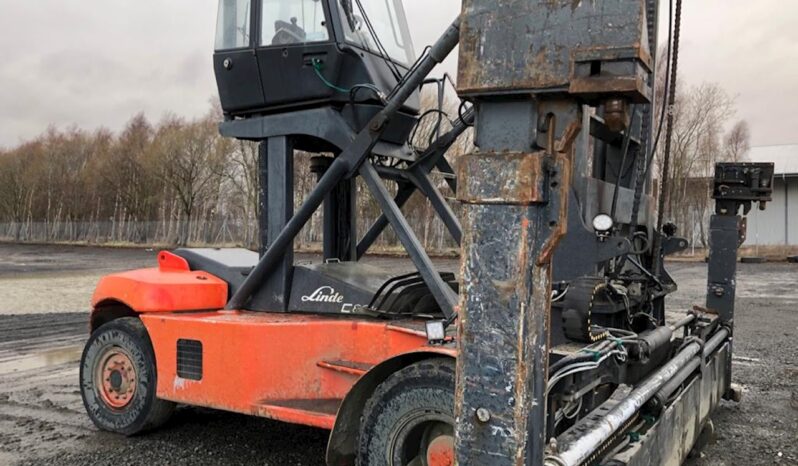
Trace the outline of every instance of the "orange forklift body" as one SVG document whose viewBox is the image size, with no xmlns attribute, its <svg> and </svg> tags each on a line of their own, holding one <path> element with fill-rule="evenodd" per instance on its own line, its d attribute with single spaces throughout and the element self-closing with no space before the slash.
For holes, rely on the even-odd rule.
<svg viewBox="0 0 798 466">
<path fill-rule="evenodd" d="M 281 421 L 329 429 L 333 429 L 339 407 L 357 381 L 375 367 L 398 356 L 416 353 L 431 353 L 455 357 L 453 347 L 429 346 L 422 321 L 390 321 L 284 313 L 213 310 L 222 308 L 227 297 L 226 283 L 207 273 L 190 271 L 184 260 L 166 251 L 159 254 L 159 267 L 111 275 L 102 279 L 93 298 L 94 314 L 101 313 L 110 305 L 123 305 L 139 315 L 147 330 L 154 349 L 158 377 L 157 396 L 170 401 L 264 417 Z M 180 373 L 181 356 L 192 376 Z"/>
<path fill-rule="evenodd" d="M 400 325 L 358 320 L 348 320 L 291 314 L 216 311 L 196 314 L 146 314 L 141 317 L 154 345 L 158 374 L 157 395 L 161 398 L 186 404 L 216 408 L 332 430 L 339 405 L 356 381 L 370 369 L 383 361 L 404 353 L 415 351 L 427 343 L 424 333 Z M 178 340 L 202 341 L 202 379 L 197 381 L 180 377 L 177 368 Z"/>
</svg>

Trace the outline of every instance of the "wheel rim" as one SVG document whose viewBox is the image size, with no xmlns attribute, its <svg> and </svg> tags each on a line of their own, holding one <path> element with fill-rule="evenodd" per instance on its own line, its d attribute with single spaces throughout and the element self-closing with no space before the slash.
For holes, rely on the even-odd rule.
<svg viewBox="0 0 798 466">
<path fill-rule="evenodd" d="M 127 407 L 133 400 L 136 392 L 137 372 L 131 356 L 127 351 L 119 347 L 110 347 L 103 351 L 98 359 L 98 363 L 94 372 L 94 386 L 103 402 L 112 409 L 121 410 Z"/>
<path fill-rule="evenodd" d="M 450 435 L 443 434 L 432 439 L 426 449 L 426 462 L 428 466 L 452 466 L 455 464 L 454 437 Z"/>
<path fill-rule="evenodd" d="M 392 452 L 393 464 L 404 466 L 455 466 L 454 433 L 453 423 L 447 416 L 431 413 L 424 414 L 411 416 L 397 431 L 392 444 Z"/>
</svg>

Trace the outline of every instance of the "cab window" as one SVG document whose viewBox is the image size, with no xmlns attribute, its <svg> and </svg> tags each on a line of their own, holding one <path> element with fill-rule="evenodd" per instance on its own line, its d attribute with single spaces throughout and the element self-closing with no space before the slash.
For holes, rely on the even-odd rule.
<svg viewBox="0 0 798 466">
<path fill-rule="evenodd" d="M 251 7 L 251 0 L 220 0 L 217 21 L 217 31 L 215 45 L 215 50 L 224 50 L 248 47 L 250 45 Z"/>
<path fill-rule="evenodd" d="M 329 36 L 323 3 L 319 0 L 262 0 L 262 17 L 260 45 L 264 46 L 296 44 L 329 41 Z"/>
<path fill-rule="evenodd" d="M 389 57 L 400 63 L 409 63 L 414 61 L 414 54 L 405 19 L 400 14 L 403 10 L 395 3 L 401 0 L 339 0 L 339 8 L 342 16 L 341 20 L 347 41 L 378 54 L 382 54 L 381 47 Z M 377 35 L 377 41 L 373 36 Z"/>
</svg>

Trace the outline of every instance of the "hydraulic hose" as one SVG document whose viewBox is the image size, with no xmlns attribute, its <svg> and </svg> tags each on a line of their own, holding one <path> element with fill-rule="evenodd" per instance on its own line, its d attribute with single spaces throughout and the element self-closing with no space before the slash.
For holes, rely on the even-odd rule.
<svg viewBox="0 0 798 466">
<path fill-rule="evenodd" d="M 705 358 L 712 354 L 725 340 L 725 335 L 721 335 L 720 332 L 709 340 L 705 346 L 702 356 L 694 358 L 686 365 L 670 380 L 661 388 L 650 402 L 649 406 L 653 409 L 662 409 L 671 397 L 682 385 L 699 367 Z"/>
<path fill-rule="evenodd" d="M 547 456 L 544 462 L 545 466 L 575 466 L 583 464 L 596 451 L 635 416 L 642 407 L 650 400 L 672 379 L 697 356 L 703 356 L 703 346 L 698 342 L 692 342 L 687 345 L 670 361 L 631 392 L 628 397 L 611 409 L 601 422 L 595 423 L 585 430 L 577 440 L 567 445 L 558 454 Z M 728 329 L 723 328 L 714 335 L 710 342 L 717 345 L 724 341 L 729 335 Z"/>
</svg>

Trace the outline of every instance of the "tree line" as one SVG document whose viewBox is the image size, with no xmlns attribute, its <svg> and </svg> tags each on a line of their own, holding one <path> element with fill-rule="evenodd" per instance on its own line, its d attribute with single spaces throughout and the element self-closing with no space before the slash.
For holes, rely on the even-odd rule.
<svg viewBox="0 0 798 466">
<path fill-rule="evenodd" d="M 212 104 L 206 115 L 193 120 L 168 115 L 157 122 L 150 121 L 142 114 L 134 115 L 117 134 L 105 128 L 90 131 L 74 127 L 62 130 L 51 127 L 38 137 L 10 149 L 0 149 L 0 238 L 16 241 L 155 244 L 160 245 L 238 245 L 256 249 L 258 243 L 258 147 L 256 143 L 222 138 L 218 132 L 218 122 L 223 119 L 218 104 Z M 455 247 L 441 221 L 430 221 L 435 211 L 417 194 L 409 201 L 404 209 L 424 245 L 432 250 L 441 251 Z M 297 152 L 295 159 L 295 203 L 297 208 L 317 182 L 310 170 L 310 154 Z M 381 213 L 363 184 L 357 185 L 361 235 Z M 296 248 L 312 248 L 321 241 L 322 223 L 319 211 L 297 239 Z M 426 118 L 419 126 L 415 140 L 424 142 L 437 123 L 437 118 Z M 396 236 L 388 228 L 376 246 L 384 248 L 399 247 Z M 465 137 L 452 148 L 453 156 L 464 151 L 469 139 Z M 434 98 L 425 95 L 424 102 L 432 105 Z M 438 175 L 437 182 L 445 188 L 444 179 Z M 451 123 L 446 117 L 443 130 Z"/>
</svg>

